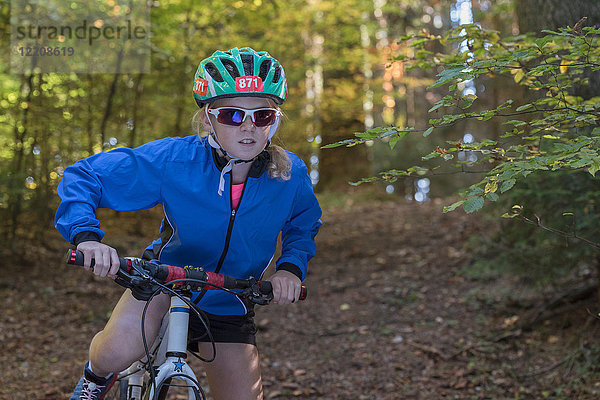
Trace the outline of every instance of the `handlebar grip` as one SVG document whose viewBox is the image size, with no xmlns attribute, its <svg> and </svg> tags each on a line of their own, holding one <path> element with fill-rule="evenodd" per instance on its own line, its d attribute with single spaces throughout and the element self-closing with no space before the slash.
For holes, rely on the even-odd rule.
<svg viewBox="0 0 600 400">
<path fill-rule="evenodd" d="M 299 298 L 299 300 L 305 300 L 307 297 L 307 287 L 305 286 L 301 286 L 301 292 Z"/>
<path fill-rule="evenodd" d="M 269 281 L 264 280 L 259 282 L 259 287 L 262 294 L 268 294 L 272 293 L 273 290 L 272 285 L 270 281 Z"/>
<path fill-rule="evenodd" d="M 67 264 L 82 266 L 84 266 L 84 255 L 80 250 L 69 249 L 66 255 L 66 260 Z M 128 262 L 127 259 L 119 258 L 120 262 L 120 267 L 126 270 L 128 266 Z M 92 258 L 90 265 L 91 269 L 93 269 L 96 260 Z"/>
<path fill-rule="evenodd" d="M 270 281 L 262 280 L 264 281 L 260 281 L 260 289 L 263 294 L 268 294 L 272 293 L 273 290 L 272 285 Z M 307 290 L 306 286 L 301 286 L 301 291 L 298 300 L 305 300 L 307 296 Z"/>
</svg>

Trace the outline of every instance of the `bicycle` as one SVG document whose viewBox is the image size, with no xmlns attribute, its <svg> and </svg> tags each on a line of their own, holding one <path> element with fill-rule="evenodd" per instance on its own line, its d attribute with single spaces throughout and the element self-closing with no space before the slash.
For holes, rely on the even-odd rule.
<svg viewBox="0 0 600 400">
<path fill-rule="evenodd" d="M 186 361 L 189 317 L 190 310 L 194 310 L 203 324 L 212 344 L 213 353 L 211 359 L 204 359 L 191 351 L 194 356 L 205 362 L 212 362 L 216 356 L 216 347 L 207 325 L 200 312 L 190 300 L 191 291 L 208 290 L 223 290 L 254 304 L 266 305 L 273 299 L 272 284 L 268 281 L 261 281 L 251 278 L 243 280 L 212 272 L 207 272 L 199 267 L 187 266 L 183 268 L 140 259 L 133 257 L 120 258 L 120 267 L 115 279 L 116 283 L 126 288 L 143 290 L 151 294 L 142 313 L 141 329 L 146 356 L 118 374 L 117 380 L 113 387 L 107 394 L 105 399 L 132 400 L 158 400 L 187 398 L 191 400 L 206 400 L 206 396 L 190 366 Z M 152 346 L 148 347 L 144 330 L 145 314 L 150 300 L 161 291 L 171 296 L 171 303 L 169 311 L 163 319 L 159 333 Z M 67 264 L 83 266 L 83 253 L 76 250 L 69 250 L 67 257 Z M 306 287 L 302 286 L 300 301 L 306 298 Z M 90 265 L 93 269 L 94 259 Z"/>
</svg>

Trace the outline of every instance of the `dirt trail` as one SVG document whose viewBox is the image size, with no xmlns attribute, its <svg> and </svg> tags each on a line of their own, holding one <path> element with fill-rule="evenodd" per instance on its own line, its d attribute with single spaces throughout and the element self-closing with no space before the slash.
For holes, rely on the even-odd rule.
<svg viewBox="0 0 600 400">
<path fill-rule="evenodd" d="M 257 313 L 262 371 L 267 399 L 548 399 L 600 399 L 600 320 L 594 320 L 586 310 L 597 310 L 597 298 L 571 305 L 568 313 L 558 313 L 543 320 L 529 332 L 518 330 L 519 317 L 528 311 L 506 303 L 501 295 L 512 291 L 516 298 L 528 290 L 515 279 L 468 280 L 460 271 L 471 261 L 466 246 L 469 236 L 486 231 L 480 219 L 460 213 L 442 214 L 437 206 L 387 202 L 326 210 L 318 240 L 318 256 L 311 262 L 308 280 L 309 300 L 297 305 L 263 307 Z M 121 292 L 118 286 L 62 264 L 65 243 L 58 237 L 35 251 L 46 264 L 4 261 L 0 273 L 0 294 L 4 299 L 0 325 L 1 360 L 0 399 L 67 399 L 80 372 L 92 336 L 101 328 Z M 128 213 L 115 218 L 113 212 L 105 212 L 102 221 L 110 242 L 124 255 L 137 254 L 155 233 L 156 211 L 142 218 Z"/>
</svg>

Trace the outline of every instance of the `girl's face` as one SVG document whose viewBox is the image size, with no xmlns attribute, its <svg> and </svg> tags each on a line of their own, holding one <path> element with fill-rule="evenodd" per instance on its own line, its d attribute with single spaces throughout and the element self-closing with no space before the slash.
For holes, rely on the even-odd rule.
<svg viewBox="0 0 600 400">
<path fill-rule="evenodd" d="M 201 113 L 203 126 L 208 132 L 214 130 L 220 144 L 229 154 L 243 160 L 248 160 L 252 159 L 262 152 L 267 144 L 268 136 L 271 125 L 262 127 L 258 127 L 252 122 L 252 118 L 247 113 L 241 125 L 237 126 L 233 126 L 218 122 L 217 117 L 209 112 L 209 110 L 224 107 L 237 107 L 252 110 L 262 108 L 271 108 L 275 109 L 274 103 L 269 99 L 257 97 L 236 97 L 220 99 L 208 105 L 209 117 L 212 124 L 212 129 L 207 118 L 206 114 L 203 109 Z"/>
</svg>

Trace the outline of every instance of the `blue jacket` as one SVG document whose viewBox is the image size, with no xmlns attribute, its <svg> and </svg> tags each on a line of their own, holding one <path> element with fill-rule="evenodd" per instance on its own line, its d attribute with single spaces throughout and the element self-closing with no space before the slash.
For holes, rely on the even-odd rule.
<svg viewBox="0 0 600 400">
<path fill-rule="evenodd" d="M 146 249 L 145 256 L 158 259 L 162 263 L 178 266 L 192 265 L 242 279 L 252 276 L 260 278 L 274 256 L 278 234 L 282 232 L 282 253 L 276 264 L 276 269 L 285 269 L 295 273 L 303 280 L 306 276 L 307 262 L 317 253 L 314 238 L 321 224 L 321 210 L 315 197 L 305 164 L 293 153 L 288 153 L 292 162 L 291 179 L 286 181 L 270 178 L 265 170 L 267 160 L 261 160 L 267 153 L 263 152 L 253 164 L 237 209 L 232 210 L 230 173 L 226 175 L 226 186 L 222 197 L 217 192 L 223 160 L 218 157 L 205 138 L 194 135 L 183 138 L 169 137 L 148 143 L 134 149 L 120 148 L 83 159 L 66 169 L 57 190 L 61 200 L 55 219 L 55 226 L 71 244 L 91 239 L 101 240 L 104 234 L 95 215 L 97 207 L 124 211 L 143 210 L 162 203 L 165 215 L 161 227 L 161 236 Z M 222 291 L 213 290 L 201 295 L 197 292 L 193 298 L 203 310 L 216 315 L 244 315 L 248 310 L 237 297 Z"/>
</svg>

